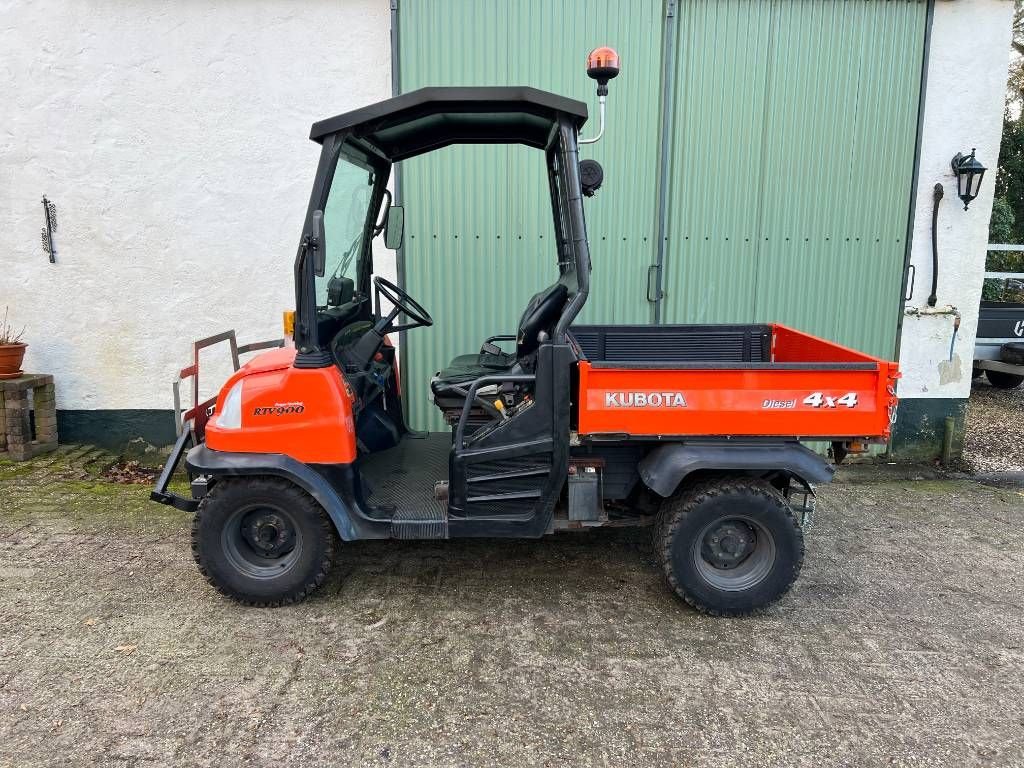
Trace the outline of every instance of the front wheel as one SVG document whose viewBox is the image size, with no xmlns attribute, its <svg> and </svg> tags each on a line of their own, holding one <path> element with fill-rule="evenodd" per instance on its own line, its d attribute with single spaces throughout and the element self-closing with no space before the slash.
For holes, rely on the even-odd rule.
<svg viewBox="0 0 1024 768">
<path fill-rule="evenodd" d="M 698 610 L 708 614 L 735 616 L 748 614 L 781 598 L 791 587 L 801 570 L 804 553 L 803 535 L 799 522 L 783 496 L 769 484 L 760 480 L 720 478 L 703 482 L 680 492 L 663 503 L 655 535 L 655 550 L 669 584 L 676 594 Z"/>
<path fill-rule="evenodd" d="M 221 593 L 243 604 L 264 607 L 278 606 L 300 601 L 316 590 L 326 579 L 333 561 L 336 535 L 324 511 L 317 502 L 295 485 L 282 479 L 267 477 L 242 477 L 220 479 L 200 504 L 192 524 L 192 552 L 202 574 Z"/>
</svg>

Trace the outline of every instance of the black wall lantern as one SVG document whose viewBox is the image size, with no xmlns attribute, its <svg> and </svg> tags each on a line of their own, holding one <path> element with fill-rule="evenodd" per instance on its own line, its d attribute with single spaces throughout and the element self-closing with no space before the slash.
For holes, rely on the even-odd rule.
<svg viewBox="0 0 1024 768">
<path fill-rule="evenodd" d="M 966 156 L 958 152 L 953 158 L 951 162 L 952 171 L 957 178 L 957 187 L 958 195 L 964 203 L 964 211 L 968 209 L 969 203 L 977 197 L 986 168 L 975 158 L 975 151 L 973 147 L 970 155 Z"/>
</svg>

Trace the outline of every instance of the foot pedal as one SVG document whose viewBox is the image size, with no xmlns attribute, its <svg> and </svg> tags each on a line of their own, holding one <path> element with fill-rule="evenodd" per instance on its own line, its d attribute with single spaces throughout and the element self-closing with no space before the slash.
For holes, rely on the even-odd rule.
<svg viewBox="0 0 1024 768">
<path fill-rule="evenodd" d="M 448 539 L 448 523 L 446 509 L 403 510 L 396 512 L 391 523 L 391 536 L 396 539 Z"/>
<path fill-rule="evenodd" d="M 434 487 L 434 497 L 439 501 L 447 502 L 449 497 L 449 485 L 448 481 L 436 481 Z"/>
</svg>

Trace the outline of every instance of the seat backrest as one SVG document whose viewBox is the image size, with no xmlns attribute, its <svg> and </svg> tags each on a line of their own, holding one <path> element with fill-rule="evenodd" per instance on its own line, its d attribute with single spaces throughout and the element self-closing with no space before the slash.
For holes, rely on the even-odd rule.
<svg viewBox="0 0 1024 768">
<path fill-rule="evenodd" d="M 551 332 L 563 310 L 568 296 L 568 289 L 563 283 L 557 283 L 534 295 L 528 303 L 521 317 L 517 333 L 517 347 L 516 356 L 520 360 L 536 351 L 540 344 L 539 335 L 541 331 Z"/>
</svg>

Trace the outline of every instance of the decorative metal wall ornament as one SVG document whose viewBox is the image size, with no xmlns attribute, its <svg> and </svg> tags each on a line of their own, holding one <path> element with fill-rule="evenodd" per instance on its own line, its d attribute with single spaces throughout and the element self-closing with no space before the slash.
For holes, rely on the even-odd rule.
<svg viewBox="0 0 1024 768">
<path fill-rule="evenodd" d="M 55 204 L 44 195 L 42 199 L 42 203 L 44 210 L 45 227 L 41 230 L 41 238 L 44 251 L 47 253 L 50 263 L 55 263 L 55 259 L 57 251 L 53 238 L 53 234 L 58 228 Z"/>
</svg>

